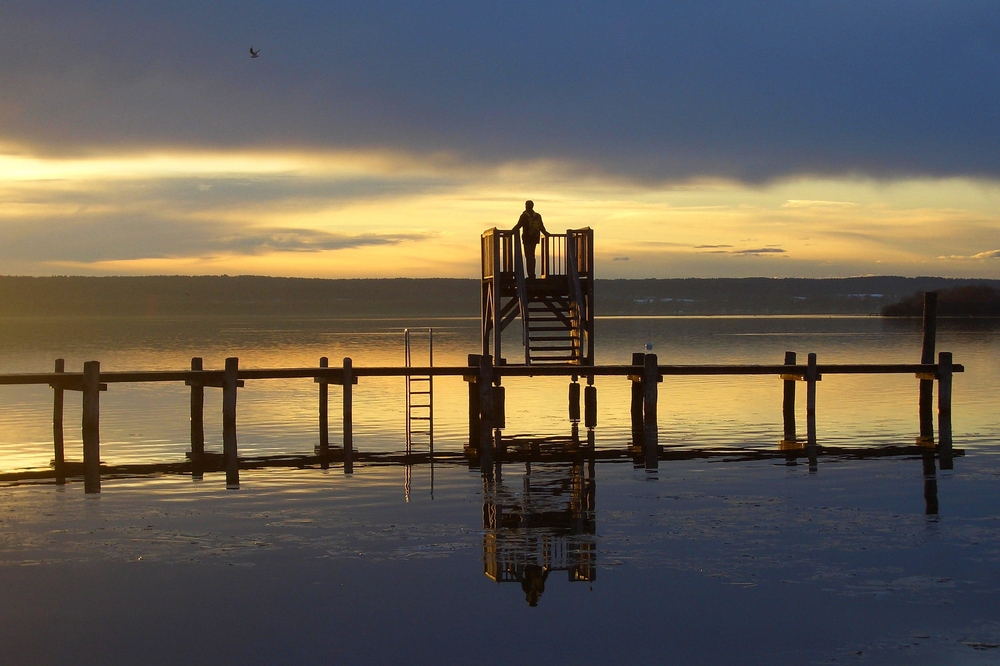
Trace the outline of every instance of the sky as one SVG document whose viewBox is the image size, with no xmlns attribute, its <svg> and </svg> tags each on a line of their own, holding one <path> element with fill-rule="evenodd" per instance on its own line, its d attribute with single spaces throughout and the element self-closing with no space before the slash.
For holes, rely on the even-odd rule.
<svg viewBox="0 0 1000 666">
<path fill-rule="evenodd" d="M 477 276 L 480 233 L 491 227 L 511 228 L 530 197 L 551 232 L 593 227 L 598 277 L 846 276 L 878 274 L 1000 278 L 1000 2 L 969 0 L 690 2 L 214 2 L 0 2 L 0 274 L 249 274 L 318 277 Z"/>
</svg>

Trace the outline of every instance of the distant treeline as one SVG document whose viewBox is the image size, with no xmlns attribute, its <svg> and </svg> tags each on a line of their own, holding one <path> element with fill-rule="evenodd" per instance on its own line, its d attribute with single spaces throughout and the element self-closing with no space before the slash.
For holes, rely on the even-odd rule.
<svg viewBox="0 0 1000 666">
<path fill-rule="evenodd" d="M 985 285 L 965 285 L 938 291 L 937 302 L 937 314 L 941 316 L 982 317 L 1000 317 L 1000 289 Z M 923 309 L 923 293 L 916 293 L 901 301 L 884 307 L 881 313 L 885 316 L 921 316 Z"/>
<path fill-rule="evenodd" d="M 291 315 L 341 317 L 368 316 L 479 316 L 480 288 L 477 279 L 316 279 L 249 276 L 55 277 L 0 276 L 0 316 L 118 315 L 127 316 L 174 316 L 209 315 L 272 316 Z M 975 294 L 1000 291 L 1000 280 L 959 280 L 940 278 L 864 277 L 839 279 L 757 278 L 598 280 L 594 287 L 597 315 L 772 314 L 879 314 L 890 303 L 920 301 L 919 293 L 926 291 L 969 293 L 961 289 L 981 289 Z M 940 313 L 945 314 L 950 297 L 941 297 Z"/>
</svg>

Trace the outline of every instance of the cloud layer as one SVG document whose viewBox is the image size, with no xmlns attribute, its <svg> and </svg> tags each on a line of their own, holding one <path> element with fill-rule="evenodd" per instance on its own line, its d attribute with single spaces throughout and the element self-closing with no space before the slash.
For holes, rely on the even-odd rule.
<svg viewBox="0 0 1000 666">
<path fill-rule="evenodd" d="M 85 152 L 171 146 L 356 148 L 451 154 L 478 163 L 546 159 L 645 181 L 711 176 L 757 183 L 789 176 L 863 174 L 880 178 L 963 176 L 996 178 L 1000 172 L 1000 5 L 991 0 L 826 2 L 596 2 L 418 3 L 398 1 L 359 3 L 180 2 L 143 5 L 51 1 L 5 6 L 0 36 L 0 141 L 34 151 Z M 249 46 L 261 49 L 259 59 L 249 59 Z"/>
</svg>

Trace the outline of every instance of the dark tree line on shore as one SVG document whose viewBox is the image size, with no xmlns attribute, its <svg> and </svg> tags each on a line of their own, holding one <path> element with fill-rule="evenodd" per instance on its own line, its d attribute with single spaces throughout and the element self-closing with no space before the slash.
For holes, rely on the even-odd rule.
<svg viewBox="0 0 1000 666">
<path fill-rule="evenodd" d="M 1000 317 L 1000 289 L 984 285 L 966 285 L 938 291 L 937 312 L 939 316 L 966 317 Z M 923 292 L 912 295 L 898 302 L 885 306 L 882 310 L 883 316 L 921 316 L 923 307 Z"/>
<path fill-rule="evenodd" d="M 44 316 L 230 316 L 271 317 L 294 316 L 321 317 L 381 317 L 450 316 L 479 318 L 480 311 L 480 280 L 447 278 L 337 279 L 280 278 L 260 276 L 179 276 L 89 277 L 67 276 L 39 277 L 0 276 L 0 317 Z M 941 292 L 940 313 L 996 315 L 1000 280 L 878 276 L 832 279 L 762 278 L 596 279 L 596 311 L 598 316 L 809 314 L 918 314 L 922 291 Z M 900 308 L 884 306 L 900 302 Z"/>
</svg>

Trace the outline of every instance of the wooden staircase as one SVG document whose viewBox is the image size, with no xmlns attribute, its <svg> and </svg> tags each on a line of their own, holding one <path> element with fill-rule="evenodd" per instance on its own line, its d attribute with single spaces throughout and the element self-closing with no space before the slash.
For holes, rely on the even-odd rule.
<svg viewBox="0 0 1000 666">
<path fill-rule="evenodd" d="M 553 295 L 542 293 L 532 293 L 532 282 L 528 282 L 527 315 L 523 316 L 526 324 L 527 338 L 527 349 L 526 360 L 527 364 L 550 363 L 581 363 L 582 358 L 580 326 L 578 309 L 567 295 Z"/>
</svg>

